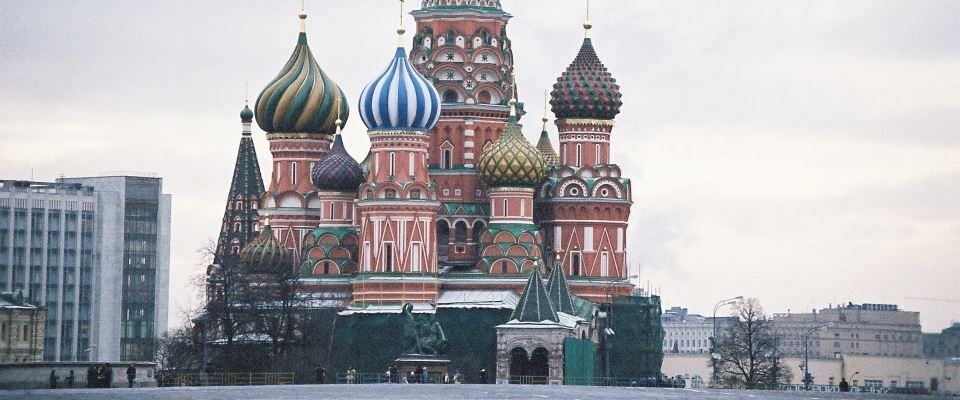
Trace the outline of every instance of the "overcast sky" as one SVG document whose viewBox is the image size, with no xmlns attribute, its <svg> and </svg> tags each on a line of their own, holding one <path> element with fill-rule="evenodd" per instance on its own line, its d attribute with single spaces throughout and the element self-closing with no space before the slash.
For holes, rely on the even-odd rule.
<svg viewBox="0 0 960 400">
<path fill-rule="evenodd" d="M 717 300 L 738 295 L 759 298 L 768 312 L 805 311 L 838 303 L 892 303 L 920 312 L 924 331 L 938 331 L 960 317 L 960 1 L 639 1 L 595 0 L 591 16 L 595 48 L 622 87 L 624 105 L 613 134 L 613 159 L 634 182 L 628 257 L 641 280 L 661 289 L 665 309 L 678 304 L 708 315 Z M 251 101 L 285 63 L 296 42 L 298 1 L 104 1 L 88 2 L 4 0 L 0 3 L 0 178 L 52 180 L 61 174 L 79 176 L 114 171 L 156 172 L 164 178 L 164 190 L 174 196 L 171 271 L 171 326 L 183 322 L 177 313 L 196 297 L 189 277 L 203 271 L 194 250 L 217 235 L 237 151 L 246 81 Z M 386 0 L 308 0 L 308 40 L 321 67 L 342 87 L 353 105 L 364 85 L 382 70 L 394 53 L 397 2 Z M 513 43 L 521 100 L 532 106 L 525 135 L 535 143 L 542 96 L 573 58 L 582 39 L 583 0 L 503 0 L 505 9 L 514 16 L 507 29 Z M 369 145 L 361 119 L 354 113 L 344 129 L 347 149 L 360 160 Z M 254 135 L 264 177 L 270 177 L 270 157 L 265 137 L 256 127 Z"/>
</svg>

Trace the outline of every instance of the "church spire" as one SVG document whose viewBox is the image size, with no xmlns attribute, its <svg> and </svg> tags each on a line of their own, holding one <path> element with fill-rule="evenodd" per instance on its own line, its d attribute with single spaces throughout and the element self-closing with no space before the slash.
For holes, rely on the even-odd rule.
<svg viewBox="0 0 960 400">
<path fill-rule="evenodd" d="M 233 175 L 222 222 L 221 229 L 214 256 L 214 264 L 236 262 L 240 250 L 256 237 L 256 224 L 258 220 L 257 210 L 260 197 L 265 191 L 254 144 L 251 135 L 251 125 L 253 118 L 253 111 L 245 104 L 240 114 L 242 126 L 242 135 L 235 164 Z"/>
</svg>

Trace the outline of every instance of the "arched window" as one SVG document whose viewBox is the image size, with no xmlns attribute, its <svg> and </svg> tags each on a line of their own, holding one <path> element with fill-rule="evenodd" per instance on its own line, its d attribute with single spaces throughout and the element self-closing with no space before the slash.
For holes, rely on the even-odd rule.
<svg viewBox="0 0 960 400">
<path fill-rule="evenodd" d="M 393 189 L 386 189 L 384 192 L 384 198 L 389 199 L 395 199 L 397 198 L 397 194 L 395 190 Z"/>
<path fill-rule="evenodd" d="M 571 262 L 571 276 L 579 276 L 581 272 L 581 253 L 572 253 Z"/>
<path fill-rule="evenodd" d="M 235 209 L 238 210 L 242 210 L 243 208 L 243 202 L 241 201 L 236 201 L 235 205 Z"/>
<path fill-rule="evenodd" d="M 492 100 L 492 97 L 488 90 L 481 90 L 477 97 L 477 101 L 482 104 L 491 104 Z"/>
<path fill-rule="evenodd" d="M 324 262 L 323 273 L 325 275 L 329 275 L 330 273 L 330 261 L 326 261 Z"/>
<path fill-rule="evenodd" d="M 446 103 L 456 103 L 458 100 L 458 96 L 455 90 L 451 89 L 449 89 L 444 92 L 443 97 L 443 102 Z"/>
<path fill-rule="evenodd" d="M 235 222 L 234 225 L 234 231 L 240 231 L 241 229 L 241 223 L 239 222 Z"/>
<path fill-rule="evenodd" d="M 501 273 L 504 274 L 508 273 L 508 268 L 507 261 L 503 260 L 505 261 L 501 261 Z"/>
<path fill-rule="evenodd" d="M 389 175 L 392 177 L 396 175 L 395 173 L 396 161 L 396 155 L 395 151 L 390 153 L 389 168 Z"/>
<path fill-rule="evenodd" d="M 239 254 L 240 250 L 240 246 L 235 246 L 237 245 L 233 246 L 232 245 L 231 253 L 235 255 Z"/>
</svg>

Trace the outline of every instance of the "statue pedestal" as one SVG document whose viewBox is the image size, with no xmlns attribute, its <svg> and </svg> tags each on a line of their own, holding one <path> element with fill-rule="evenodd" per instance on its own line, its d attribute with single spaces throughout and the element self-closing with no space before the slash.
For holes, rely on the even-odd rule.
<svg viewBox="0 0 960 400">
<path fill-rule="evenodd" d="M 449 374 L 449 368 L 450 360 L 444 357 L 440 356 L 417 354 L 404 354 L 394 361 L 399 370 L 402 377 L 409 377 L 410 371 L 416 371 L 418 367 L 422 367 L 428 370 L 428 378 L 431 383 L 442 383 L 444 374 Z M 451 381 L 454 377 L 450 375 Z"/>
</svg>

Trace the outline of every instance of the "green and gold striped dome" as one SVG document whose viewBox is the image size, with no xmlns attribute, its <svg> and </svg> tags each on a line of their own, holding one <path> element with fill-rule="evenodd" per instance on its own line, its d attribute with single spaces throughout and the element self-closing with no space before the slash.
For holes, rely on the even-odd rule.
<svg viewBox="0 0 960 400">
<path fill-rule="evenodd" d="M 240 261 L 245 272 L 253 274 L 260 273 L 274 273 L 283 272 L 282 268 L 292 268 L 292 259 L 289 251 L 282 245 L 277 240 L 272 234 L 272 230 L 267 219 L 263 228 L 255 240 L 246 245 L 240 252 Z"/>
<path fill-rule="evenodd" d="M 546 164 L 542 155 L 537 149 L 527 141 L 523 134 L 515 116 L 511 116 L 507 123 L 505 131 L 501 138 L 485 151 L 482 154 L 478 161 L 478 168 L 481 175 L 489 187 L 533 187 L 539 184 L 546 168 Z"/>
<path fill-rule="evenodd" d="M 261 129 L 268 133 L 309 133 L 332 134 L 336 131 L 335 122 L 339 117 L 345 124 L 348 118 L 349 109 L 343 92 L 320 68 L 307 43 L 306 34 L 302 23 L 297 45 L 291 57 L 279 73 L 262 91 L 256 101 L 256 120 Z M 306 18 L 306 13 L 300 12 L 301 21 Z"/>
</svg>

